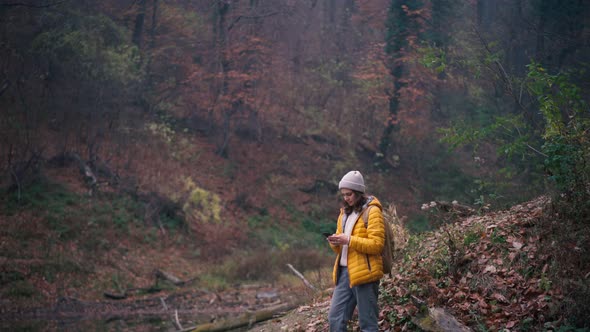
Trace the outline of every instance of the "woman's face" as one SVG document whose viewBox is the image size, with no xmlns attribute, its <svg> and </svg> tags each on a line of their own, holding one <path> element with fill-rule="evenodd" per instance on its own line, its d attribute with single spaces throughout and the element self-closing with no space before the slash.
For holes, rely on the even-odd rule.
<svg viewBox="0 0 590 332">
<path fill-rule="evenodd" d="M 344 201 L 350 206 L 353 206 L 355 203 L 357 199 L 355 192 L 349 189 L 342 188 L 340 192 Z"/>
</svg>

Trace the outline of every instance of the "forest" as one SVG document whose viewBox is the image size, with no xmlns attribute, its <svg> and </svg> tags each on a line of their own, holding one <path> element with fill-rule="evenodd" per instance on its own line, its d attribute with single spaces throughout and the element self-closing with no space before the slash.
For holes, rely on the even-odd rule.
<svg viewBox="0 0 590 332">
<path fill-rule="evenodd" d="M 369 190 L 399 222 L 395 274 L 381 281 L 380 326 L 383 331 L 433 331 L 419 322 L 424 310 L 443 308 L 471 331 L 587 331 L 590 327 L 590 75 L 590 1 L 579 0 L 0 0 L 0 330 L 178 330 L 279 303 L 302 305 L 315 316 L 276 331 L 328 331 L 324 304 L 334 257 L 321 233 L 334 231 L 341 203 L 337 182 L 350 170 L 361 170 Z"/>
</svg>

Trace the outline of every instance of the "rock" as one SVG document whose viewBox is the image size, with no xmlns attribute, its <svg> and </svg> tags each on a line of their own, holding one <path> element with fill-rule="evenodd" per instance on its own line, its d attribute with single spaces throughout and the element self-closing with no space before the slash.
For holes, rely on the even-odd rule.
<svg viewBox="0 0 590 332">
<path fill-rule="evenodd" d="M 263 291 L 259 292 L 256 294 L 256 298 L 265 301 L 273 301 L 277 299 L 278 299 L 279 295 L 277 291 L 272 290 L 270 291 Z"/>
<path fill-rule="evenodd" d="M 450 314 L 441 308 L 429 308 L 426 316 L 413 318 L 413 322 L 425 331 L 440 332 L 471 332 L 471 329 L 460 322 Z"/>
</svg>

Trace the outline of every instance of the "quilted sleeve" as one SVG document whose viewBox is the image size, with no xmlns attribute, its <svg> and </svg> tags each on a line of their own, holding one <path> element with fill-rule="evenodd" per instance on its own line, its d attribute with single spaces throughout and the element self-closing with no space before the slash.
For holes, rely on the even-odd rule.
<svg viewBox="0 0 590 332">
<path fill-rule="evenodd" d="M 337 226 L 335 232 L 335 234 L 339 234 L 342 233 L 342 221 L 344 213 L 342 209 L 341 211 L 337 221 Z M 335 253 L 340 254 L 342 246 L 337 246 L 330 244 L 329 244 L 331 248 Z"/>
</svg>

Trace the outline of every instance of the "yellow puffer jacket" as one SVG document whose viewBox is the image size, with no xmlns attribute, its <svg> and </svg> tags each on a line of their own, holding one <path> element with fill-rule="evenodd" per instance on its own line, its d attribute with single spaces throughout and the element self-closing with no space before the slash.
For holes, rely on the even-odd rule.
<svg viewBox="0 0 590 332">
<path fill-rule="evenodd" d="M 369 212 L 367 228 L 362 218 L 364 210 L 360 212 L 359 216 L 356 221 L 350 220 L 346 222 L 356 222 L 351 235 L 348 252 L 348 269 L 350 280 L 350 287 L 380 280 L 383 275 L 383 264 L 381 254 L 384 245 L 385 237 L 385 231 L 383 222 L 382 207 L 379 201 L 374 197 L 370 197 L 368 206 L 373 206 Z M 333 282 L 336 284 L 341 251 L 342 246 L 330 246 L 338 254 L 334 265 L 333 274 Z M 342 234 L 342 222 L 345 210 L 341 209 L 337 224 L 336 234 Z"/>
</svg>

